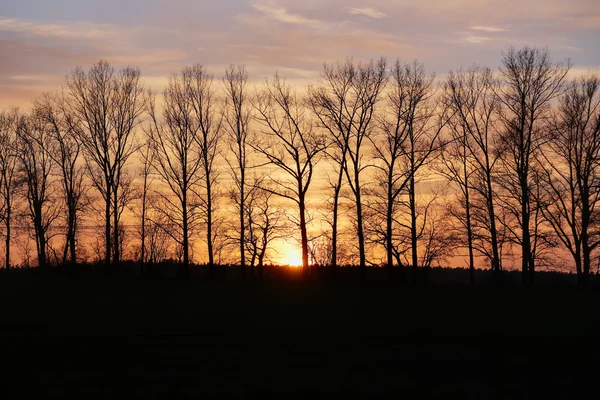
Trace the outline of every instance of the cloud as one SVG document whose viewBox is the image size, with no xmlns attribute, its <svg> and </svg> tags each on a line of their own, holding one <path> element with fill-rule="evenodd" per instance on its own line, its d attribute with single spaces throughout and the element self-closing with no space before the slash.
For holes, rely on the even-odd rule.
<svg viewBox="0 0 600 400">
<path fill-rule="evenodd" d="M 379 19 L 387 17 L 388 15 L 384 13 L 368 7 L 364 8 L 359 8 L 353 7 L 349 9 L 349 13 L 355 15 L 360 15 L 376 19 Z"/>
<path fill-rule="evenodd" d="M 462 41 L 475 44 L 479 44 L 484 43 L 490 40 L 490 38 L 481 36 L 476 36 L 470 35 L 463 38 Z"/>
<path fill-rule="evenodd" d="M 507 30 L 505 29 L 496 27 L 488 26 L 471 26 L 470 29 L 471 30 L 487 32 L 504 32 Z"/>
<path fill-rule="evenodd" d="M 37 36 L 46 38 L 65 39 L 104 39 L 115 35 L 115 27 L 111 25 L 107 25 L 82 22 L 78 22 L 70 25 L 58 24 L 44 24 L 16 19 L 12 19 L 0 17 L 0 31 Z"/>
<path fill-rule="evenodd" d="M 267 17 L 275 21 L 295 25 L 316 26 L 321 25 L 322 21 L 305 17 L 301 15 L 290 13 L 287 9 L 272 2 L 264 2 L 262 3 L 254 4 L 253 7 Z"/>
</svg>

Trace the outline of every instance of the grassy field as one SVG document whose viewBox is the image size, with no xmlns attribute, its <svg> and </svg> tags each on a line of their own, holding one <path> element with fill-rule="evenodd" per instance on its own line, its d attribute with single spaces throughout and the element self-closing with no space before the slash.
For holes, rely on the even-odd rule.
<svg viewBox="0 0 600 400">
<path fill-rule="evenodd" d="M 1 275 L 0 280 L 0 340 L 2 350 L 3 390 L 11 389 L 8 398 L 22 398 L 35 393 L 47 398 L 75 395 L 81 398 L 158 398 L 218 396 L 283 398 L 296 397 L 346 398 L 350 396 L 395 397 L 404 395 L 467 398 L 527 398 L 545 395 L 573 398 L 595 389 L 600 351 L 598 339 L 600 291 L 542 285 L 529 290 L 519 286 L 457 285 L 400 286 L 384 284 L 273 282 L 262 283 L 190 279 L 152 280 L 49 277 L 30 275 Z"/>
</svg>

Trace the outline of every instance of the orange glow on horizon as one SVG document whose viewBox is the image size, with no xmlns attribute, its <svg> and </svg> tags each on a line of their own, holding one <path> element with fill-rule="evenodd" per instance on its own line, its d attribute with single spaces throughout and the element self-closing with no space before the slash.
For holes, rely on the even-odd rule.
<svg viewBox="0 0 600 400">
<path fill-rule="evenodd" d="M 298 267 L 302 267 L 302 255 L 301 250 L 292 244 L 284 243 L 278 247 L 279 255 L 277 263 L 283 266 Z"/>
</svg>

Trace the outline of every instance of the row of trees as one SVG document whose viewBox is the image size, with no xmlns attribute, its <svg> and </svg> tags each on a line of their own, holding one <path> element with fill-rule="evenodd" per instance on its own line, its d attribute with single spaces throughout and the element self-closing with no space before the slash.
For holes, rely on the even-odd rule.
<svg viewBox="0 0 600 400">
<path fill-rule="evenodd" d="M 269 257 L 273 242 L 291 236 L 299 241 L 305 271 L 312 264 L 357 263 L 363 278 L 367 265 L 410 266 L 413 271 L 452 256 L 460 249 L 467 250 L 472 279 L 477 260 L 487 260 L 495 274 L 503 270 L 503 258 L 510 248 L 519 248 L 524 283 L 532 285 L 536 267 L 561 245 L 571 254 L 581 283 L 588 279 L 599 241 L 596 205 L 599 198 L 600 122 L 600 79 L 593 75 L 567 81 L 570 62 L 553 62 L 547 49 L 527 48 L 507 50 L 498 72 L 479 66 L 453 71 L 439 84 L 419 62 L 387 64 L 384 58 L 362 64 L 352 60 L 324 65 L 319 82 L 300 92 L 278 75 L 253 89 L 243 66 L 229 66 L 220 82 L 198 64 L 172 76 L 161 96 L 144 88 L 138 68 L 116 70 L 103 60 L 88 70 L 74 69 L 59 92 L 42 96 L 26 114 L 14 109 L 0 113 L 0 187 L 6 268 L 10 268 L 10 252 L 15 215 L 28 215 L 41 268 L 52 262 L 76 263 L 81 246 L 80 221 L 102 216 L 103 235 L 99 243 L 106 265 L 117 264 L 123 257 L 126 221 L 139 227 L 139 260 L 143 263 L 170 257 L 179 259 L 185 275 L 193 258 L 192 238 L 200 236 L 206 246 L 206 262 L 211 268 L 223 260 L 246 267 L 262 266 Z M 56 251 L 54 243 L 63 243 L 62 251 Z"/>
</svg>

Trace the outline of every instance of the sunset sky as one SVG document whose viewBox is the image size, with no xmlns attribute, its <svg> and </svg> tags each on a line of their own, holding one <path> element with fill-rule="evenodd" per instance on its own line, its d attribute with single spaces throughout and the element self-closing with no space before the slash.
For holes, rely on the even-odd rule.
<svg viewBox="0 0 600 400">
<path fill-rule="evenodd" d="M 167 77 L 186 65 L 201 62 L 219 76 L 228 63 L 246 63 L 252 79 L 260 80 L 277 70 L 291 80 L 309 82 L 315 79 L 322 63 L 351 56 L 361 59 L 383 56 L 405 60 L 418 59 L 439 76 L 451 69 L 476 62 L 496 69 L 502 52 L 510 46 L 532 45 L 549 46 L 555 59 L 571 57 L 578 72 L 600 68 L 600 3 L 596 0 L 507 0 L 501 1 L 449 0 L 432 0 L 420 2 L 395 0 L 302 0 L 222 0 L 218 1 L 168 0 L 11 0 L 0 3 L 0 109 L 11 104 L 26 106 L 39 92 L 56 87 L 70 70 L 79 65 L 86 67 L 100 59 L 106 59 L 116 65 L 132 64 L 140 67 L 148 85 L 160 89 Z"/>
<path fill-rule="evenodd" d="M 391 60 L 422 60 L 428 70 L 441 77 L 450 70 L 476 63 L 497 69 L 503 52 L 511 46 L 548 46 L 555 60 L 570 58 L 574 65 L 571 75 L 580 75 L 589 71 L 600 71 L 600 1 L 596 0 L 478 0 L 433 0 L 418 2 L 403 0 L 302 0 L 205 0 L 13 0 L 0 3 L 0 109 L 15 105 L 27 109 L 39 93 L 59 88 L 67 74 L 77 66 L 88 67 L 102 58 L 117 66 L 133 65 L 140 68 L 146 85 L 158 91 L 164 89 L 168 77 L 185 66 L 201 62 L 219 78 L 229 64 L 245 64 L 252 82 L 260 82 L 277 71 L 291 82 L 303 87 L 317 80 L 323 63 L 352 57 L 363 60 L 384 56 Z M 282 262 L 295 262 L 300 253 L 295 244 L 285 243 L 278 246 Z M 326 176 L 320 176 L 313 191 L 323 190 Z"/>
</svg>

